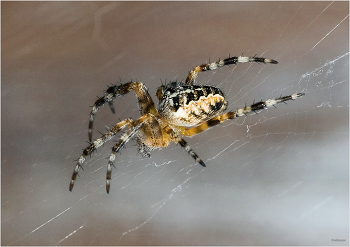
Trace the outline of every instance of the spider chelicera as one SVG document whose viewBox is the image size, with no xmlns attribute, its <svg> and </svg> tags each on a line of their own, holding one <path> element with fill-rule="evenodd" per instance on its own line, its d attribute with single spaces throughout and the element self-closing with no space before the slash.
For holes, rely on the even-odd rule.
<svg viewBox="0 0 350 247">
<path fill-rule="evenodd" d="M 145 157 L 150 157 L 150 151 L 154 149 L 167 147 L 172 142 L 179 144 L 201 165 L 205 167 L 204 163 L 181 136 L 192 136 L 219 124 L 228 119 L 232 119 L 274 106 L 279 103 L 295 99 L 304 95 L 304 93 L 298 93 L 287 96 L 261 101 L 237 110 L 223 113 L 226 109 L 228 104 L 222 91 L 218 87 L 203 85 L 194 85 L 194 82 L 199 72 L 213 70 L 226 65 L 250 62 L 278 64 L 275 60 L 257 57 L 252 57 L 234 56 L 212 63 L 199 65 L 189 72 L 185 82 L 173 82 L 159 87 L 156 94 L 159 100 L 158 109 L 155 105 L 144 84 L 140 82 L 134 81 L 119 85 L 114 85 L 108 88 L 102 97 L 97 100 L 93 106 L 90 114 L 88 135 L 90 144 L 83 152 L 78 161 L 73 172 L 69 188 L 72 191 L 78 173 L 86 157 L 95 150 L 114 137 L 122 129 L 127 128 L 126 132 L 114 146 L 110 155 L 107 167 L 106 186 L 107 194 L 110 189 L 111 171 L 116 157 L 116 153 L 132 138 L 136 139 L 139 151 Z M 129 118 L 121 121 L 96 140 L 92 141 L 92 133 L 94 118 L 99 108 L 108 103 L 114 114 L 113 100 L 118 97 L 127 93 L 133 90 L 138 100 L 138 105 L 140 109 L 141 117 L 135 121 Z"/>
</svg>

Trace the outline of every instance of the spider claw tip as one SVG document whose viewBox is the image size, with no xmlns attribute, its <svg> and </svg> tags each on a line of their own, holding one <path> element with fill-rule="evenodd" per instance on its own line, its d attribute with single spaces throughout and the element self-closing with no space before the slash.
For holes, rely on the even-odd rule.
<svg viewBox="0 0 350 247">
<path fill-rule="evenodd" d="M 205 163 L 201 160 L 198 160 L 198 163 L 204 167 L 206 167 Z"/>
</svg>

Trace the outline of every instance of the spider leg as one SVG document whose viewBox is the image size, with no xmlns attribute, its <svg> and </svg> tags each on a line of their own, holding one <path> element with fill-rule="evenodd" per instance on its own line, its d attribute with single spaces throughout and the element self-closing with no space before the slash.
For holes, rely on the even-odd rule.
<svg viewBox="0 0 350 247">
<path fill-rule="evenodd" d="M 116 143 L 111 152 L 107 168 L 106 183 L 106 190 L 109 194 L 112 168 L 114 166 L 114 162 L 116 157 L 116 153 L 118 153 L 121 148 L 136 134 L 138 135 L 138 143 L 141 143 L 143 147 L 151 146 L 154 147 L 163 147 L 168 145 L 168 142 L 164 141 L 163 138 L 161 128 L 158 122 L 156 117 L 151 114 L 147 114 L 140 117 L 137 121 L 133 123 L 133 128 L 131 129 L 121 137 L 118 143 Z M 147 154 L 149 158 L 149 152 L 143 151 Z"/>
<path fill-rule="evenodd" d="M 138 100 L 141 115 L 146 115 L 144 114 L 150 113 L 157 114 L 156 111 L 153 100 L 152 99 L 143 83 L 139 82 L 134 82 L 132 81 L 127 83 L 119 85 L 114 85 L 108 88 L 103 96 L 97 100 L 94 104 L 90 113 L 89 122 L 88 133 L 89 141 L 91 141 L 92 137 L 93 124 L 95 116 L 98 110 L 106 103 L 108 103 L 113 113 L 114 111 L 114 107 L 112 101 L 116 98 L 129 92 L 133 90 L 135 93 Z"/>
<path fill-rule="evenodd" d="M 220 67 L 227 65 L 233 64 L 250 62 L 265 63 L 270 63 L 275 64 L 279 63 L 276 60 L 263 58 L 259 57 L 248 57 L 238 56 L 240 57 L 233 56 L 235 57 L 230 57 L 216 62 L 205 64 L 200 65 L 191 70 L 188 75 L 186 79 L 185 84 L 192 85 L 194 82 L 199 72 L 211 70 L 214 70 Z"/>
<path fill-rule="evenodd" d="M 110 108 L 113 114 L 115 113 L 115 109 L 113 103 L 113 101 L 109 101 L 111 102 L 108 102 Z"/>
<path fill-rule="evenodd" d="M 120 139 L 115 145 L 112 149 L 112 151 L 110 155 L 109 160 L 107 167 L 106 184 L 106 190 L 108 194 L 110 189 L 110 184 L 111 176 L 112 166 L 114 166 L 114 162 L 116 157 L 116 153 L 118 153 L 123 146 L 138 132 L 141 125 L 139 123 L 139 125 L 134 127 L 131 129 L 120 138 Z"/>
<path fill-rule="evenodd" d="M 270 99 L 265 101 L 261 101 L 237 110 L 235 111 L 228 112 L 218 116 L 214 117 L 198 126 L 191 128 L 188 129 L 184 128 L 180 130 L 179 131 L 184 134 L 182 135 L 189 136 L 195 135 L 204 131 L 207 129 L 219 124 L 229 119 L 233 119 L 247 114 L 253 112 L 269 108 L 270 107 L 275 107 L 276 104 L 288 101 L 298 99 L 296 98 L 301 97 L 305 94 L 303 93 L 299 93 L 291 95 L 282 97 L 280 97 L 275 99 Z"/>
<path fill-rule="evenodd" d="M 73 172 L 69 188 L 70 191 L 72 191 L 77 176 L 80 169 L 85 160 L 85 157 L 89 155 L 95 150 L 111 139 L 122 129 L 126 127 L 132 128 L 133 126 L 133 120 L 131 119 L 127 119 L 120 122 L 112 128 L 100 138 L 94 141 L 86 148 L 84 150 L 77 163 Z"/>
<path fill-rule="evenodd" d="M 181 145 L 195 160 L 197 162 L 204 167 L 206 167 L 205 163 L 199 158 L 199 157 L 187 143 L 184 139 L 182 139 L 180 135 L 175 132 L 171 127 L 167 126 L 164 129 L 167 134 L 171 137 L 172 141 Z"/>
<path fill-rule="evenodd" d="M 204 167 L 206 167 L 205 163 L 203 162 L 193 150 L 187 143 L 184 139 L 180 138 L 181 139 L 177 142 L 184 148 L 185 148 L 185 149 L 196 161 L 197 162 Z"/>
</svg>

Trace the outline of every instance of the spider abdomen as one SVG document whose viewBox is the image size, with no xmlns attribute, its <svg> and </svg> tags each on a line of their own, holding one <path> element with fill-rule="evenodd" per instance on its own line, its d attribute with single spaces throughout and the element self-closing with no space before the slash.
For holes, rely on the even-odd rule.
<svg viewBox="0 0 350 247">
<path fill-rule="evenodd" d="M 163 96 L 159 104 L 159 114 L 170 123 L 175 125 L 188 127 L 195 126 L 223 112 L 227 107 L 227 102 L 222 91 L 215 87 L 211 86 L 189 85 L 182 85 L 175 87 L 170 87 L 165 89 Z"/>
</svg>

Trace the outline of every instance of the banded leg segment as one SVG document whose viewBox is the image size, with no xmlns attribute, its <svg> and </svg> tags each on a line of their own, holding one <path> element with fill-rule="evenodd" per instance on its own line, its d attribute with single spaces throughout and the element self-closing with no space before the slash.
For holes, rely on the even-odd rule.
<svg viewBox="0 0 350 247">
<path fill-rule="evenodd" d="M 112 166 L 114 166 L 114 162 L 116 157 L 116 155 L 125 144 L 139 131 L 140 125 L 138 125 L 131 129 L 120 138 L 120 139 L 115 145 L 112 149 L 112 151 L 110 155 L 109 160 L 107 167 L 106 184 L 106 190 L 109 195 L 110 186 L 111 174 L 112 170 Z"/>
<path fill-rule="evenodd" d="M 139 82 L 129 82 L 124 84 L 118 85 L 114 85 L 108 88 L 103 96 L 97 100 L 94 104 L 90 113 L 89 122 L 89 128 L 88 133 L 89 141 L 91 141 L 92 137 L 93 124 L 95 116 L 100 107 L 101 107 L 106 103 L 108 103 L 113 113 L 114 113 L 114 108 L 112 102 L 114 99 L 129 92 L 133 90 L 135 93 L 138 100 L 138 103 L 140 110 L 141 115 L 144 115 L 148 113 L 156 114 L 157 112 L 152 99 L 143 83 Z"/>
<path fill-rule="evenodd" d="M 69 188 L 70 191 L 72 191 L 75 182 L 78 175 L 78 173 L 84 162 L 86 156 L 91 155 L 92 152 L 114 137 L 120 130 L 126 127 L 133 128 L 133 120 L 131 119 L 127 119 L 120 122 L 111 129 L 100 138 L 91 143 L 87 148 L 85 148 L 77 163 L 73 172 Z"/>
<path fill-rule="evenodd" d="M 205 163 L 199 158 L 199 157 L 187 143 L 184 139 L 181 138 L 178 142 L 195 160 L 198 163 L 204 167 L 206 167 Z"/>
<path fill-rule="evenodd" d="M 199 158 L 199 157 L 187 143 L 184 139 L 181 138 L 173 129 L 168 126 L 167 126 L 163 129 L 165 129 L 166 133 L 170 136 L 172 141 L 181 145 L 191 156 L 191 157 L 195 159 L 195 161 L 204 167 L 206 167 L 205 163 Z"/>
<path fill-rule="evenodd" d="M 137 135 L 137 140 L 138 144 L 145 148 L 149 145 L 153 146 L 163 147 L 168 145 L 168 143 L 164 142 L 161 133 L 161 129 L 156 117 L 151 114 L 146 114 L 133 123 L 133 128 L 123 135 L 113 148 L 109 158 L 107 169 L 106 182 L 106 190 L 109 194 L 112 168 L 114 166 L 114 162 L 117 154 L 124 145 L 136 135 Z M 153 140 L 157 143 L 145 143 L 143 142 L 149 139 Z M 149 152 L 145 150 L 143 151 L 141 150 L 144 156 L 145 155 L 151 156 Z M 146 132 L 152 130 L 152 133 Z M 153 126 L 150 130 L 149 126 Z"/>
<path fill-rule="evenodd" d="M 235 57 L 230 57 L 223 60 L 220 60 L 216 62 L 205 64 L 199 65 L 189 72 L 188 76 L 187 76 L 185 84 L 192 85 L 197 77 L 199 72 L 211 70 L 214 70 L 220 67 L 227 65 L 241 63 L 253 62 L 262 63 L 270 63 L 275 64 L 279 63 L 276 60 L 263 58 L 259 57 L 248 57 L 238 56 L 240 57 L 233 56 Z"/>
<path fill-rule="evenodd" d="M 265 101 L 261 101 L 240 109 L 217 116 L 209 120 L 198 126 L 191 128 L 187 129 L 183 129 L 182 131 L 185 136 L 192 136 L 202 132 L 229 119 L 233 119 L 247 114 L 253 112 L 269 108 L 276 105 L 277 104 L 291 100 L 294 100 L 304 95 L 304 93 L 299 93 L 288 96 L 286 96 L 275 99 L 270 99 Z"/>
</svg>

